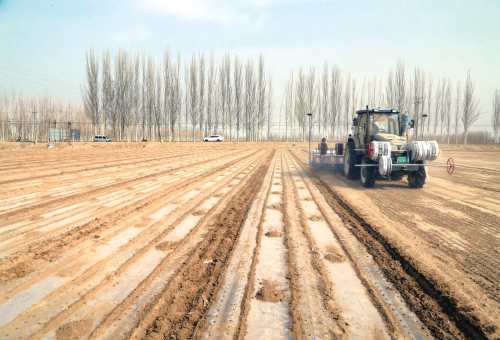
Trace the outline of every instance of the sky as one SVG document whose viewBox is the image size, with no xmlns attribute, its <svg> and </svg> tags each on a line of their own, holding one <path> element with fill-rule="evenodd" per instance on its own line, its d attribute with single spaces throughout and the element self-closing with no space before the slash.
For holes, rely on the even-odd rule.
<svg viewBox="0 0 500 340">
<path fill-rule="evenodd" d="M 31 95 L 38 95 L 47 91 L 63 100 L 82 101 L 81 89 L 85 82 L 85 52 L 92 46 L 98 56 L 107 47 L 113 55 L 121 48 L 134 53 L 147 53 L 160 61 L 167 46 L 174 54 L 179 49 L 183 61 L 189 61 L 192 53 L 214 53 L 217 61 L 226 52 L 256 61 L 260 52 L 265 56 L 266 68 L 273 76 L 276 101 L 280 99 L 284 84 L 291 71 L 314 66 L 321 72 L 324 61 L 337 65 L 345 76 L 348 72 L 360 82 L 365 78 L 383 77 L 384 82 L 390 69 L 394 69 L 399 58 L 403 61 L 409 76 L 417 66 L 432 75 L 436 86 L 439 78 L 447 77 L 455 84 L 459 81 L 464 84 L 469 69 L 475 85 L 475 93 L 483 116 L 477 124 L 488 125 L 494 91 L 500 88 L 500 0 L 422 0 L 416 1 L 394 0 L 330 0 L 136 0 L 81 0 L 77 1 L 57 0 L 0 0 L 0 89 L 15 90 Z"/>
</svg>

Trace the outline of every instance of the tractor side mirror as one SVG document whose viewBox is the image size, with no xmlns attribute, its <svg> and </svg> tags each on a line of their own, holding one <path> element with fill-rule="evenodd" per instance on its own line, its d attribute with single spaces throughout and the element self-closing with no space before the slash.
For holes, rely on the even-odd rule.
<svg viewBox="0 0 500 340">
<path fill-rule="evenodd" d="M 358 118 L 353 118 L 353 124 L 354 126 L 358 126 Z"/>
</svg>

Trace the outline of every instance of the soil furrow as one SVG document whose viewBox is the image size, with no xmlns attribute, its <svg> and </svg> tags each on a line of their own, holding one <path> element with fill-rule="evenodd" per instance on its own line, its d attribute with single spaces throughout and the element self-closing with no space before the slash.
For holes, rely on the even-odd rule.
<svg viewBox="0 0 500 340">
<path fill-rule="evenodd" d="M 75 310 L 79 311 L 79 315 L 81 316 L 83 308 L 82 302 L 89 308 L 86 302 L 95 298 L 99 291 L 102 291 L 104 287 L 109 286 L 114 281 L 104 280 L 99 275 L 107 275 L 100 269 L 104 267 L 116 268 L 113 272 L 114 278 L 120 278 L 130 267 L 134 265 L 135 259 L 139 259 L 150 249 L 160 242 L 165 235 L 179 222 L 165 220 L 164 223 L 168 223 L 169 228 L 155 232 L 155 228 L 151 226 L 143 232 L 140 233 L 133 242 L 125 245 L 114 253 L 110 254 L 104 259 L 92 267 L 86 270 L 84 274 L 72 280 L 71 285 L 76 286 L 81 285 L 85 282 L 94 282 L 98 285 L 92 284 L 82 290 L 77 300 L 44 324 L 38 333 L 43 333 L 69 318 Z M 203 197 L 197 200 L 190 199 L 188 203 L 196 205 L 190 208 L 186 207 L 184 211 L 180 212 L 180 216 L 176 217 L 172 212 L 172 218 L 181 218 L 191 214 L 198 204 L 199 205 L 198 201 L 203 201 Z M 68 289 L 63 287 L 50 294 L 46 299 L 50 300 L 58 296 L 59 293 Z M 124 257 L 125 262 L 121 263 L 117 262 L 117 255 L 127 253 L 134 255 Z M 103 308 L 97 308 L 101 313 Z M 75 288 L 72 293 L 76 294 Z M 33 312 L 34 315 L 41 313 Z M 141 245 L 146 243 L 146 247 Z M 231 177 L 226 178 L 229 181 Z"/>
<path fill-rule="evenodd" d="M 1 277 L 2 283 L 10 279 L 27 275 L 34 269 L 47 261 L 52 262 L 59 258 L 67 249 L 71 249 L 75 245 L 94 238 L 95 235 L 99 235 L 100 230 L 111 224 L 115 225 L 118 221 L 126 221 L 127 217 L 147 207 L 156 201 L 160 201 L 170 196 L 172 190 L 183 190 L 190 185 L 199 181 L 199 177 L 204 178 L 212 175 L 213 173 L 204 172 L 199 176 L 192 178 L 180 183 L 176 183 L 173 187 L 151 195 L 145 199 L 126 206 L 118 210 L 112 210 L 107 214 L 103 215 L 88 223 L 78 226 L 71 230 L 51 238 L 40 239 L 41 243 L 28 246 L 27 250 L 23 251 L 0 260 L 0 267 L 4 273 L 12 273 Z M 239 160 L 235 160 L 227 165 L 218 167 L 219 172 L 227 166 L 231 166 Z"/>
<path fill-rule="evenodd" d="M 246 218 L 252 202 L 266 173 L 272 156 L 267 156 L 263 164 L 259 165 L 252 177 L 225 208 L 218 218 L 215 228 L 209 231 L 206 237 L 190 258 L 172 279 L 161 295 L 158 301 L 148 309 L 143 311 L 144 316 L 135 330 L 131 335 L 132 338 L 142 338 L 161 339 L 171 337 L 182 339 L 190 338 L 195 334 L 196 330 L 206 322 L 206 313 L 220 286 L 222 275 L 224 274 L 233 249 L 233 243 L 237 238 Z M 202 263 L 208 259 L 212 261 L 207 264 Z"/>
<path fill-rule="evenodd" d="M 414 267 L 389 242 L 347 205 L 341 199 L 328 185 L 319 178 L 314 178 L 316 184 L 324 194 L 332 207 L 345 221 L 351 225 L 353 233 L 357 236 L 358 240 L 365 245 L 392 284 L 398 289 L 412 310 L 422 321 L 437 339 L 446 339 L 450 337 L 463 338 L 465 333 L 468 338 L 479 339 L 486 339 L 485 335 L 475 320 L 471 320 L 469 316 L 462 313 L 454 300 L 442 292 L 427 278 Z"/>
</svg>

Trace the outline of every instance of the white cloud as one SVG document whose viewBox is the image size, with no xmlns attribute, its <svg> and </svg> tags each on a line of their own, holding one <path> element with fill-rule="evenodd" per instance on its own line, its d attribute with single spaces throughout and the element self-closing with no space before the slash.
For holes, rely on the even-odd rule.
<svg viewBox="0 0 500 340">
<path fill-rule="evenodd" d="M 120 32 L 116 35 L 116 40 L 120 42 L 121 43 L 129 43 L 133 42 L 142 41 L 146 39 L 150 36 L 151 32 L 151 31 L 147 26 L 143 25 L 135 25 L 137 26 L 132 26 L 125 29 Z"/>
<path fill-rule="evenodd" d="M 227 23 L 248 24 L 246 23 L 260 24 L 270 16 L 264 10 L 270 5 L 296 0 L 242 0 L 244 1 L 225 0 L 142 0 L 141 4 L 144 9 L 150 11 L 156 11 L 186 19 L 203 19 Z"/>
<path fill-rule="evenodd" d="M 176 16 L 183 18 L 192 19 L 202 18 L 209 19 L 212 15 L 214 9 L 207 1 L 199 0 L 181 0 L 183 1 L 175 0 L 143 0 L 142 4 L 145 9 L 155 11 L 159 11 Z"/>
</svg>

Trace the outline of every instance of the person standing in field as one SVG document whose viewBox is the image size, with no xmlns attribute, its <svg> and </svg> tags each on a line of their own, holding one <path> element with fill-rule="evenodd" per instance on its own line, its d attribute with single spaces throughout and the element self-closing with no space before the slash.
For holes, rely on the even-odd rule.
<svg viewBox="0 0 500 340">
<path fill-rule="evenodd" d="M 328 148 L 325 138 L 322 138 L 321 143 L 318 144 L 318 150 L 320 151 L 320 155 L 326 155 Z"/>
</svg>

